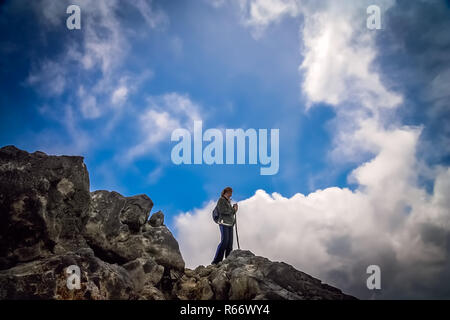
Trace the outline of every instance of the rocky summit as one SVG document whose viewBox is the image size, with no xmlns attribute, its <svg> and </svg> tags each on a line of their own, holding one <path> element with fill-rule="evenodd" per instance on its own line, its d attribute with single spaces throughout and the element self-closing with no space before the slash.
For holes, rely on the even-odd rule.
<svg viewBox="0 0 450 320">
<path fill-rule="evenodd" d="M 194 270 L 186 268 L 178 243 L 164 223 L 164 214 L 160 211 L 149 216 L 154 202 L 145 194 L 127 197 L 113 191 L 98 190 L 90 193 L 89 174 L 82 156 L 52 156 L 39 151 L 29 153 L 12 146 L 0 148 L 0 299 L 175 299 L 190 300 L 279 299 L 356 299 L 282 262 L 274 262 L 244 250 L 235 250 L 224 260 L 217 265 L 199 266 Z M 73 266 L 78 267 L 79 273 L 71 271 Z"/>
</svg>

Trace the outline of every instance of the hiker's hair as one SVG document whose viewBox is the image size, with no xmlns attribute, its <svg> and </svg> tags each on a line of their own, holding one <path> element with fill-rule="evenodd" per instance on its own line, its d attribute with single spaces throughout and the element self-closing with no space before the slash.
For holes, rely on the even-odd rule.
<svg viewBox="0 0 450 320">
<path fill-rule="evenodd" d="M 232 188 L 230 187 L 226 187 L 226 189 L 225 187 L 221 193 L 221 196 L 225 196 L 223 195 L 228 192 L 232 192 Z"/>
</svg>

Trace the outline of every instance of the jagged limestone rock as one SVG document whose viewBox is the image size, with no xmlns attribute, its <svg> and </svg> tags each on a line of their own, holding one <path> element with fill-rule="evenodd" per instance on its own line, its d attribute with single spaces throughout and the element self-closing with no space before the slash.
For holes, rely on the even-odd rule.
<svg viewBox="0 0 450 320">
<path fill-rule="evenodd" d="M 269 299 L 311 299 L 320 300 L 324 299 L 339 300 L 355 299 L 354 297 L 344 294 L 338 289 L 323 283 L 319 280 L 308 275 L 283 262 L 273 262 L 266 258 L 258 256 L 247 250 L 233 250 L 229 256 L 217 265 L 200 266 L 193 270 L 188 269 L 183 276 L 174 287 L 175 293 L 179 299 L 199 300 L 208 299 L 230 300 Z"/>
<path fill-rule="evenodd" d="M 77 299 L 94 299 L 98 300 L 113 299 L 129 299 L 136 298 L 136 294 L 131 277 L 124 268 L 115 264 L 111 265 L 95 257 L 91 249 L 84 249 L 74 253 L 68 253 L 61 255 L 56 255 L 33 261 L 20 264 L 12 268 L 0 271 L 0 299 L 64 299 L 68 300 Z M 67 277 L 66 268 L 72 265 L 76 265 L 80 267 L 80 289 L 70 290 L 67 285 Z"/>
<path fill-rule="evenodd" d="M 163 211 L 159 211 L 155 213 L 150 217 L 149 224 L 153 227 L 159 227 L 163 225 L 164 225 L 164 214 L 161 212 Z"/>
<path fill-rule="evenodd" d="M 88 212 L 90 199 L 89 188 L 89 176 L 82 157 L 74 156 L 48 156 L 42 152 L 29 153 L 18 149 L 12 145 L 0 149 L 0 269 L 11 267 L 17 263 L 31 261 L 54 254 L 59 254 L 87 246 L 81 234 L 84 220 Z"/>
<path fill-rule="evenodd" d="M 64 156 L 49 156 L 42 152 L 29 153 L 12 146 L 0 148 L 0 281 L 2 285 L 1 298 L 7 299 L 34 298 L 65 299 L 161 299 L 166 297 L 161 288 L 170 288 L 184 270 L 184 263 L 176 241 L 170 231 L 161 223 L 155 228 L 147 221 L 154 202 L 146 195 L 124 197 L 117 192 L 99 191 L 89 192 L 89 176 L 82 157 Z M 69 262 L 79 266 L 83 275 L 81 279 L 82 289 L 68 292 L 63 280 L 68 276 L 65 272 Z M 164 222 L 164 213 L 158 212 L 153 220 Z M 74 252 L 90 252 L 93 254 L 78 256 Z M 116 288 L 108 284 L 114 281 Z"/>
<path fill-rule="evenodd" d="M 151 257 L 158 263 L 170 269 L 184 270 L 184 263 L 177 242 L 167 227 L 163 225 L 153 226 L 147 221 L 153 203 L 147 195 L 141 195 L 130 197 L 125 197 L 114 191 L 110 192 L 103 190 L 91 192 L 91 204 L 83 234 L 89 244 L 94 250 L 98 256 L 109 262 L 125 263 L 140 258 L 147 258 Z M 159 211 L 151 216 L 150 222 L 154 216 L 163 217 L 163 213 Z"/>
</svg>

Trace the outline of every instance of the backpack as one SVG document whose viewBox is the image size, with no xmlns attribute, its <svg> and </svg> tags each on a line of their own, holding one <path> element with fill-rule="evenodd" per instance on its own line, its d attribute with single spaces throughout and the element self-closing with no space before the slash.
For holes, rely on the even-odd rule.
<svg viewBox="0 0 450 320">
<path fill-rule="evenodd" d="M 212 216 L 213 220 L 215 223 L 219 223 L 219 219 L 220 215 L 218 210 L 217 207 L 217 205 L 212 212 Z"/>
</svg>

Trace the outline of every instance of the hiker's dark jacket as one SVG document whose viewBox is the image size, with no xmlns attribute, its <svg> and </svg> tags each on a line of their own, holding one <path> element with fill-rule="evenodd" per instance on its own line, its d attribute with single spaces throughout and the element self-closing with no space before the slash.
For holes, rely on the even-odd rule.
<svg viewBox="0 0 450 320">
<path fill-rule="evenodd" d="M 217 206 L 219 213 L 219 224 L 227 225 L 229 226 L 233 226 L 235 222 L 235 214 L 236 212 L 232 206 L 229 200 L 223 196 L 221 196 L 218 201 Z"/>
</svg>

